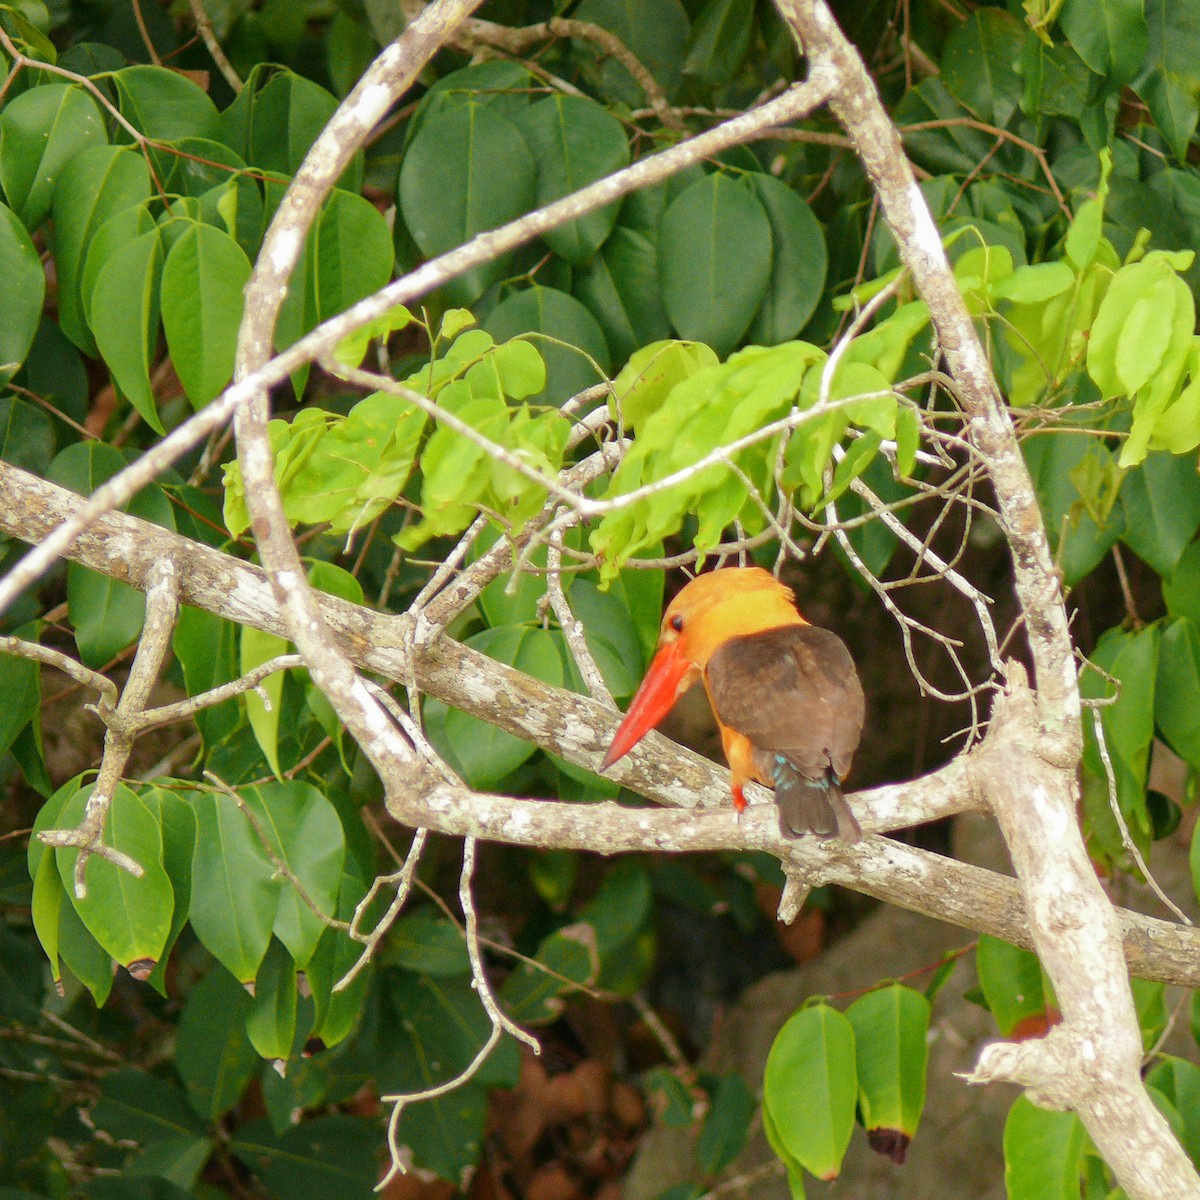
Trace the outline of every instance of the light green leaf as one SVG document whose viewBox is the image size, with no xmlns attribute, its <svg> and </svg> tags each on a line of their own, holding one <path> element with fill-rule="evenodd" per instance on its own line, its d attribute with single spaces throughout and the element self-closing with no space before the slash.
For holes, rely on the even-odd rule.
<svg viewBox="0 0 1200 1200">
<path fill-rule="evenodd" d="M 1037 1107 L 1021 1095 L 1014 1103 L 1006 1121 L 1004 1134 L 1005 1184 L 1009 1200 L 1074 1200 L 1078 1197 L 1085 1136 L 1082 1124 L 1074 1113 L 1049 1111 Z"/>
<path fill-rule="evenodd" d="M 260 682 L 259 688 L 244 693 L 247 716 L 258 744 L 277 778 L 283 778 L 278 756 L 280 724 L 284 681 L 284 672 L 276 671 Z M 286 639 L 245 625 L 241 630 L 239 645 L 240 674 L 244 674 L 270 660 L 289 652 L 290 644 Z"/>
<path fill-rule="evenodd" d="M 845 1014 L 855 1032 L 859 1104 L 864 1125 L 869 1133 L 874 1130 L 893 1131 L 907 1140 L 915 1136 L 925 1102 L 930 1006 L 925 996 L 910 988 L 893 984 L 868 993 L 854 1002 Z"/>
<path fill-rule="evenodd" d="M 820 1179 L 830 1180 L 838 1175 L 853 1127 L 857 1092 L 854 1029 L 844 1015 L 824 1003 L 801 1009 L 788 1020 L 775 1038 L 765 1067 L 763 1104 L 774 1131 L 788 1156 Z"/>
</svg>

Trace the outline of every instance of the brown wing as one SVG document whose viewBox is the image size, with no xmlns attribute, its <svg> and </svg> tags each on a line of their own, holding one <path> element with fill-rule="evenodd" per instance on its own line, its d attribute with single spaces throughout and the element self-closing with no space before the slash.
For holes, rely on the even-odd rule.
<svg viewBox="0 0 1200 1200">
<path fill-rule="evenodd" d="M 787 758 L 806 778 L 817 778 L 831 768 L 839 779 L 847 774 L 860 737 L 864 716 L 864 698 L 852 658 L 842 641 L 829 630 L 799 624 L 730 639 L 712 655 L 704 677 L 718 720 L 749 739 L 756 749 Z"/>
</svg>

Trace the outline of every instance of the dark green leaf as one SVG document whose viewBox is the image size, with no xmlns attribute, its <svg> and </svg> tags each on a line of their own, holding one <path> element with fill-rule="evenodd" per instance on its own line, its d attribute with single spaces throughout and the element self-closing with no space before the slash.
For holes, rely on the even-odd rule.
<svg viewBox="0 0 1200 1200">
<path fill-rule="evenodd" d="M 1022 83 L 1016 69 L 1024 44 L 1024 33 L 1018 20 L 1002 9 L 980 8 L 963 23 L 955 25 L 947 39 L 942 59 L 941 79 L 946 88 L 980 119 L 1000 127 L 1005 126 L 1017 108 L 1022 92 Z"/>
<path fill-rule="evenodd" d="M 827 264 L 827 252 L 821 227 L 811 209 L 797 192 L 773 176 L 757 172 L 747 176 L 766 212 L 771 228 L 773 252 L 770 280 L 765 297 L 749 331 L 749 339 L 756 344 L 774 345 L 796 336 L 807 323 L 816 309 L 824 288 Z"/>
<path fill-rule="evenodd" d="M 142 234 L 115 250 L 98 270 L 91 298 L 91 324 L 96 343 L 119 388 L 155 432 L 162 434 L 164 429 L 159 416 L 150 376 L 158 341 L 163 246 L 157 230 Z"/>
<path fill-rule="evenodd" d="M 561 997 L 596 981 L 600 967 L 595 930 L 584 921 L 562 928 L 543 940 L 532 961 L 519 962 L 501 987 L 500 998 L 509 1015 L 521 1026 L 550 1022 L 560 1016 L 564 1006 Z"/>
<path fill-rule="evenodd" d="M 1125 530 L 1121 539 L 1162 577 L 1171 577 L 1200 524 L 1200 482 L 1193 463 L 1189 458 L 1159 452 L 1149 455 L 1138 469 L 1128 471 L 1121 489 L 1121 502 L 1125 515 Z"/>
<path fill-rule="evenodd" d="M 238 1130 L 231 1144 L 232 1151 L 256 1173 L 262 1182 L 274 1195 L 302 1200 L 325 1200 L 332 1195 L 344 1200 L 371 1200 L 378 1173 L 375 1164 L 381 1136 L 376 1123 L 339 1114 L 334 1114 L 305 1121 L 279 1136 L 274 1134 L 266 1120 L 247 1123 Z"/>
<path fill-rule="evenodd" d="M 771 275 L 773 244 L 770 220 L 752 188 L 719 173 L 699 179 L 671 203 L 663 218 L 659 244 L 659 269 L 666 310 L 679 336 L 708 344 L 722 357 L 730 353 L 745 334 L 766 295 Z"/>
<path fill-rule="evenodd" d="M 317 788 L 304 781 L 296 780 L 244 788 L 241 795 L 279 860 L 285 864 L 314 905 L 330 916 L 335 909 L 345 853 L 343 829 L 335 808 Z M 273 931 L 289 950 L 297 966 L 303 968 L 310 959 L 325 926 L 302 899 L 290 879 L 285 879 L 280 886 L 278 909 L 274 921 Z"/>
<path fill-rule="evenodd" d="M 1091 71 L 1107 78 L 1108 88 L 1117 88 L 1131 81 L 1141 69 L 1148 47 L 1149 31 L 1144 13 L 1144 0 L 1066 0 L 1059 15 L 1060 27 L 1073 48 Z"/>
<path fill-rule="evenodd" d="M 479 790 L 490 790 L 535 754 L 536 747 L 531 743 L 438 702 L 427 700 L 425 706 L 427 731 L 432 741 L 471 786 Z M 563 667 L 555 639 L 544 630 L 519 626 L 503 626 L 483 631 L 467 639 L 466 645 L 557 687 L 562 687 Z"/>
<path fill-rule="evenodd" d="M 498 343 L 526 334 L 541 334 L 531 339 L 546 363 L 546 381 L 544 389 L 529 397 L 529 402 L 559 405 L 569 398 L 601 381 L 610 366 L 609 349 L 602 331 L 593 316 L 578 300 L 559 289 L 536 286 L 511 294 L 493 310 L 484 324 L 485 329 Z"/>
<path fill-rule="evenodd" d="M 423 123 L 404 157 L 399 180 L 399 206 L 405 222 L 421 252 L 431 257 L 455 248 L 476 234 L 505 223 L 533 207 L 536 197 L 537 175 L 535 161 L 517 127 L 493 107 L 472 103 L 436 115 Z M 459 276 L 447 291 L 456 303 L 473 303 L 491 283 L 505 276 L 512 256 L 505 255 Z"/>
<path fill-rule="evenodd" d="M 1200 629 L 1191 617 L 1181 617 L 1164 624 L 1154 690 L 1155 722 L 1158 730 L 1169 746 L 1195 770 L 1200 770 L 1200 730 L 1195 719 L 1200 707 Z"/>
<path fill-rule="evenodd" d="M 437 916 L 427 909 L 403 915 L 393 926 L 386 944 L 386 963 L 404 968 L 416 974 L 441 977 L 468 976 L 471 970 L 463 929 L 447 918 Z"/>
<path fill-rule="evenodd" d="M 556 93 L 521 111 L 516 121 L 537 162 L 537 206 L 544 206 L 610 174 L 629 164 L 629 146 L 622 124 L 595 101 L 579 96 L 569 96 Z M 559 255 L 575 265 L 586 265 L 611 232 L 617 218 L 618 204 L 614 203 L 543 234 L 543 240 Z"/>
<path fill-rule="evenodd" d="M 658 0 L 652 11 L 632 8 L 620 0 L 583 0 L 574 14 L 578 19 L 591 22 L 616 34 L 658 82 L 669 97 L 680 83 L 682 66 L 686 54 L 689 23 L 687 12 L 679 0 Z M 604 56 L 598 62 L 593 43 L 580 40 L 577 44 L 582 67 L 605 97 L 636 107 L 645 105 L 648 98 L 626 69 L 612 56 Z"/>
<path fill-rule="evenodd" d="M 96 1126 L 116 1138 L 130 1139 L 143 1145 L 188 1134 L 202 1133 L 203 1127 L 189 1104 L 186 1095 L 173 1083 L 139 1069 L 124 1067 L 102 1079 L 100 1096 L 90 1114 Z"/>
<path fill-rule="evenodd" d="M 298 998 L 296 965 L 280 941 L 272 939 L 266 955 L 257 973 L 253 1001 L 246 1017 L 246 1033 L 256 1052 L 265 1059 L 286 1062 L 291 1053 L 296 1031 Z"/>
<path fill-rule="evenodd" d="M 716 85 L 727 83 L 734 77 L 749 47 L 753 24 L 754 0 L 705 0 L 693 23 L 687 46 L 687 55 L 682 68 L 683 74 L 705 84 Z"/>
<path fill-rule="evenodd" d="M 721 1077 L 712 1093 L 711 1106 L 698 1140 L 697 1151 L 700 1168 L 705 1176 L 714 1176 L 735 1160 L 742 1151 L 757 1105 L 754 1095 L 741 1075 L 732 1072 Z"/>
<path fill-rule="evenodd" d="M 210 1120 L 218 1118 L 235 1104 L 258 1068 L 260 1061 L 246 1035 L 244 1021 L 253 1001 L 247 991 L 222 967 L 217 966 L 191 991 L 179 1020 L 175 1057 L 176 1068 L 186 1087 L 191 1105 L 200 1116 Z"/>
</svg>

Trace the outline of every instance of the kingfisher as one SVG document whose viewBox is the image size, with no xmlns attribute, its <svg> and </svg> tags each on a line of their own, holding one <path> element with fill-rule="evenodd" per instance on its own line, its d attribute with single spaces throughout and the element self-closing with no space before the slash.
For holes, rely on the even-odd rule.
<svg viewBox="0 0 1200 1200">
<path fill-rule="evenodd" d="M 665 611 L 653 660 L 602 762 L 606 770 L 663 720 L 681 693 L 702 678 L 720 734 L 725 756 L 730 768 L 733 805 L 739 813 L 747 806 L 743 788 L 750 779 L 774 789 L 782 834 L 793 838 L 807 833 L 856 843 L 862 832 L 841 791 L 860 739 L 865 709 L 864 696 L 850 651 L 832 631 L 810 625 L 795 607 L 793 592 L 768 571 L 757 567 L 730 567 L 697 576 L 680 591 Z"/>
</svg>

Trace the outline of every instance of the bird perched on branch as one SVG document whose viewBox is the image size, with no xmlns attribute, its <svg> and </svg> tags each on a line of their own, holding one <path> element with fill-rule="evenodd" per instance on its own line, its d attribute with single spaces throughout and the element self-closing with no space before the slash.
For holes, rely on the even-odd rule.
<svg viewBox="0 0 1200 1200">
<path fill-rule="evenodd" d="M 795 608 L 792 591 L 764 569 L 752 567 L 722 569 L 696 577 L 676 595 L 663 616 L 657 652 L 605 757 L 602 770 L 616 762 L 665 717 L 680 694 L 699 679 L 703 680 L 731 770 L 733 803 L 739 814 L 746 806 L 743 787 L 751 779 L 774 789 L 784 836 L 808 833 L 858 842 L 862 830 L 846 804 L 841 787 L 858 744 L 864 717 L 864 697 L 851 655 L 835 633 L 808 624 Z"/>
</svg>

